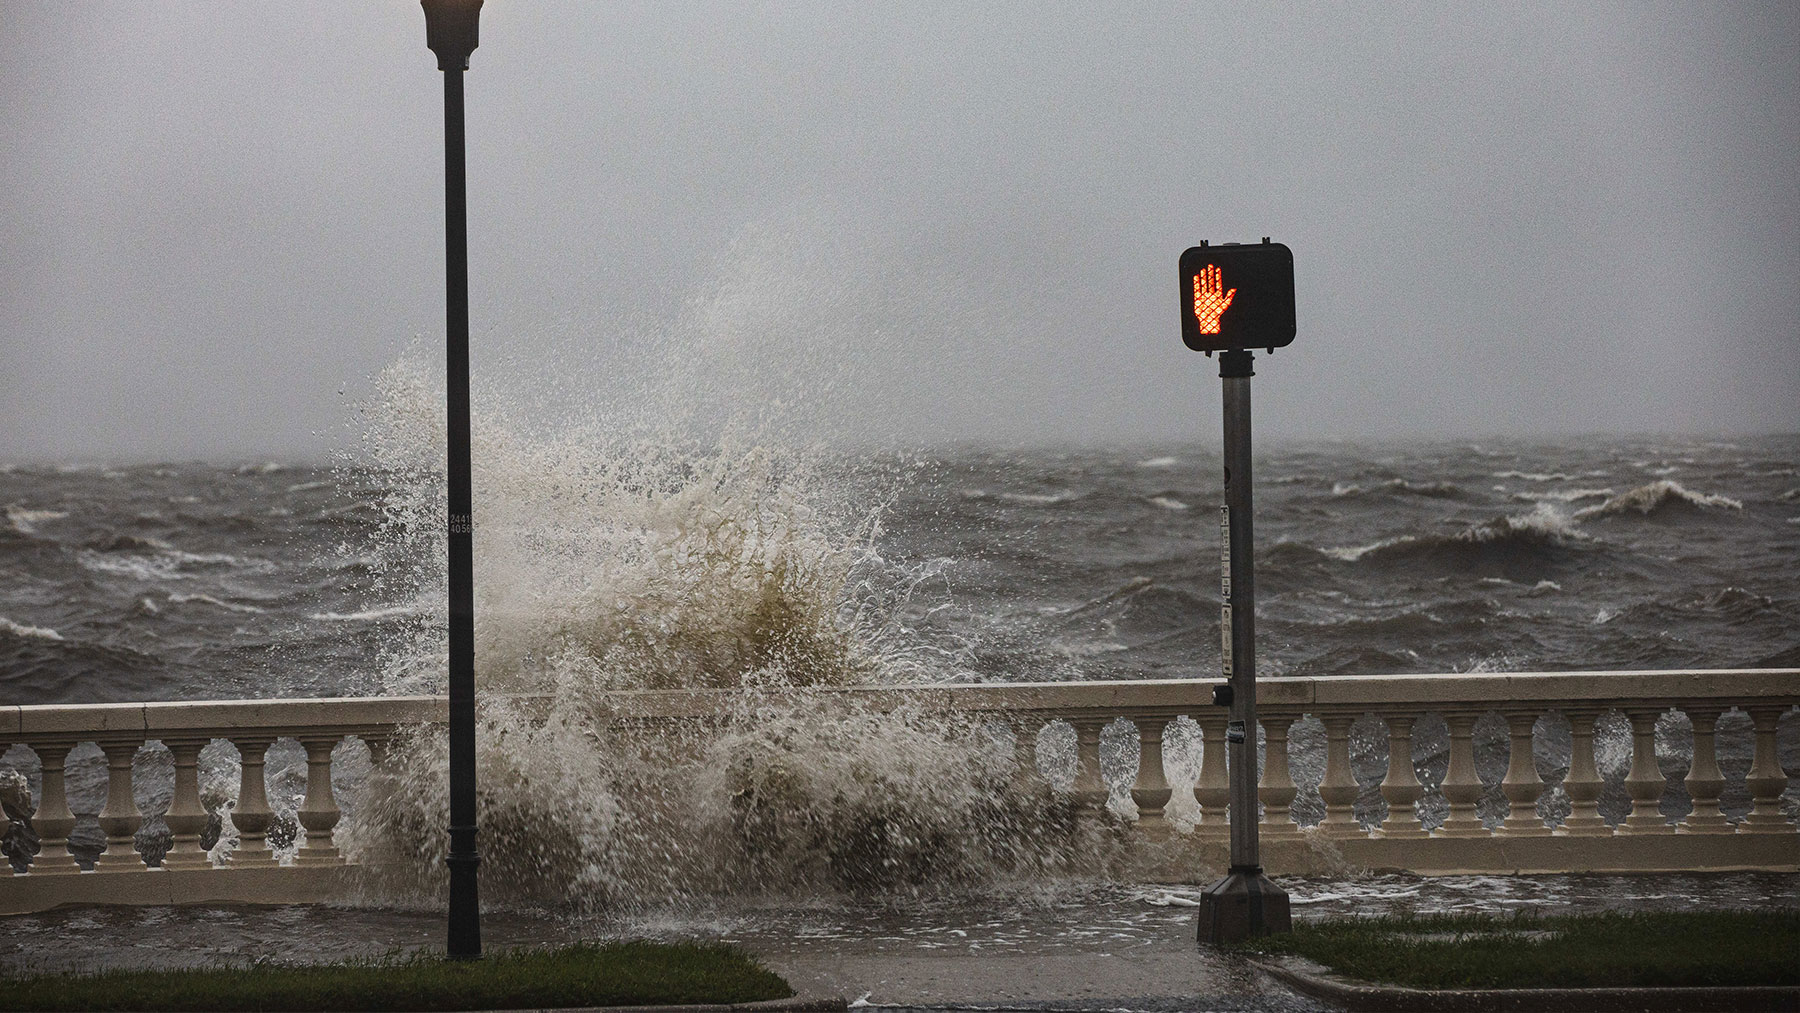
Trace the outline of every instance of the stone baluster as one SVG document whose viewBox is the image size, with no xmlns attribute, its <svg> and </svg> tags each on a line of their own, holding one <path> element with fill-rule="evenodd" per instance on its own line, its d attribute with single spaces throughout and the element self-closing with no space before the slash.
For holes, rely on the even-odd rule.
<svg viewBox="0 0 1800 1013">
<path fill-rule="evenodd" d="M 1502 782 L 1502 790 L 1511 807 L 1499 828 L 1500 835 L 1508 837 L 1550 836 L 1551 830 L 1537 814 L 1536 804 L 1546 787 L 1536 769 L 1533 748 L 1533 734 L 1537 711 L 1509 709 L 1503 715 L 1508 727 L 1510 746 L 1509 765 Z"/>
<path fill-rule="evenodd" d="M 1109 721 L 1105 717 L 1083 716 L 1070 719 L 1077 733 L 1077 761 L 1072 793 L 1077 803 L 1084 807 L 1103 809 L 1107 804 L 1109 792 L 1102 776 L 1099 754 L 1100 732 Z"/>
<path fill-rule="evenodd" d="M 11 830 L 11 820 L 4 811 L 4 807 L 0 805 L 0 838 L 4 838 Z M 0 739 L 0 756 L 4 755 L 11 747 L 13 743 L 8 740 Z M 0 864 L 0 869 L 5 869 L 4 864 Z M 4 862 L 4 858 L 0 858 L 0 863 Z"/>
<path fill-rule="evenodd" d="M 246 737 L 232 736 L 232 741 L 239 751 L 241 760 L 241 776 L 238 802 L 231 812 L 231 820 L 239 835 L 239 843 L 231 855 L 230 863 L 232 868 L 272 867 L 278 864 L 273 852 L 267 846 L 266 833 L 273 821 L 273 814 L 267 802 L 264 769 L 266 751 L 273 744 L 273 737 Z"/>
<path fill-rule="evenodd" d="M 1632 809 L 1625 821 L 1617 829 L 1618 833 L 1628 835 L 1673 833 L 1674 829 L 1661 815 L 1660 804 L 1667 783 L 1657 763 L 1655 748 L 1655 725 L 1661 711 L 1655 708 L 1629 707 L 1625 711 L 1633 732 L 1633 758 L 1625 782 L 1626 791 L 1632 800 Z"/>
<path fill-rule="evenodd" d="M 34 826 L 40 835 L 41 848 L 29 871 L 34 875 L 79 873 L 81 869 L 68 849 L 68 838 L 77 820 L 68 805 L 65 790 L 65 761 L 75 742 L 52 742 L 31 745 L 41 760 L 41 799 L 34 818 Z"/>
<path fill-rule="evenodd" d="M 1265 760 L 1259 784 L 1258 798 L 1265 809 L 1259 827 L 1260 836 L 1270 839 L 1291 839 L 1299 836 L 1299 828 L 1292 819 L 1291 806 L 1297 791 L 1289 768 L 1288 731 L 1297 717 L 1264 715 L 1260 717 L 1265 739 Z"/>
<path fill-rule="evenodd" d="M 1794 827 L 1782 816 L 1780 802 L 1788 780 L 1779 762 L 1776 747 L 1776 730 L 1780 718 L 1787 708 L 1783 706 L 1754 706 L 1746 708 L 1753 722 L 1755 734 L 1754 763 L 1746 778 L 1746 787 L 1753 799 L 1753 808 L 1738 828 L 1738 832 L 1757 833 L 1794 833 Z"/>
<path fill-rule="evenodd" d="M 1451 838 L 1468 838 L 1487 837 L 1489 833 L 1478 814 L 1476 807 L 1485 790 L 1474 765 L 1473 748 L 1473 728 L 1481 714 L 1471 711 L 1450 711 L 1443 714 L 1449 731 L 1450 749 L 1448 769 L 1439 789 L 1449 804 L 1449 811 L 1444 823 L 1434 832 L 1439 836 Z"/>
<path fill-rule="evenodd" d="M 1202 732 L 1202 763 L 1194 791 L 1201 810 L 1201 821 L 1197 828 L 1198 832 L 1208 838 L 1225 839 L 1229 833 L 1228 809 L 1229 803 L 1229 786 L 1226 735 L 1228 717 L 1219 707 L 1204 712 L 1197 720 Z"/>
<path fill-rule="evenodd" d="M 197 770 L 199 754 L 209 739 L 164 739 L 164 744 L 173 755 L 174 783 L 171 804 L 164 818 L 170 829 L 172 838 L 170 849 L 162 858 L 162 868 L 172 871 L 212 868 L 207 853 L 200 845 L 200 836 L 208 822 L 208 814 L 200 801 Z"/>
<path fill-rule="evenodd" d="M 1358 716 L 1354 714 L 1330 713 L 1321 716 L 1327 738 L 1326 766 L 1319 791 L 1326 806 L 1326 813 L 1319 827 L 1329 838 L 1348 838 L 1362 836 L 1364 832 L 1354 815 L 1354 805 L 1359 789 L 1349 758 L 1348 741 L 1351 728 Z"/>
<path fill-rule="evenodd" d="M 98 818 L 100 827 L 107 837 L 107 849 L 95 859 L 94 871 L 107 873 L 143 870 L 147 866 L 134 847 L 135 834 L 143 819 L 133 797 L 132 776 L 133 758 L 142 744 L 143 739 L 108 740 L 99 743 L 106 758 L 108 771 L 108 792 L 104 807 Z"/>
<path fill-rule="evenodd" d="M 1152 829 L 1166 824 L 1165 807 L 1172 795 L 1172 790 L 1166 779 L 1162 749 L 1163 737 L 1169 718 L 1160 716 L 1138 716 L 1134 720 L 1140 738 L 1140 759 L 1131 795 L 1138 808 L 1141 827 Z"/>
<path fill-rule="evenodd" d="M 1428 836 L 1417 817 L 1414 807 L 1424 793 L 1424 788 L 1417 778 L 1412 758 L 1412 730 L 1416 717 L 1411 713 L 1390 711 L 1383 715 L 1388 730 L 1389 756 L 1388 768 L 1379 791 L 1389 807 L 1387 817 L 1379 827 L 1379 835 L 1390 838 L 1420 838 Z"/>
<path fill-rule="evenodd" d="M 1691 834 L 1730 834 L 1733 829 L 1720 809 L 1719 802 L 1725 783 L 1723 774 L 1717 764 L 1715 742 L 1716 723 L 1723 711 L 1716 707 L 1687 707 L 1693 733 L 1693 750 L 1692 763 L 1685 782 L 1693 806 L 1692 810 L 1677 828 L 1679 832 Z"/>
<path fill-rule="evenodd" d="M 1564 711 L 1570 727 L 1571 741 L 1570 765 L 1561 786 L 1571 800 L 1571 813 L 1555 832 L 1567 836 L 1610 836 L 1613 830 L 1598 813 L 1597 802 L 1604 789 L 1604 782 L 1596 767 L 1593 738 L 1595 724 L 1602 711 L 1590 708 L 1571 708 Z"/>
<path fill-rule="evenodd" d="M 1020 795 L 1035 795 L 1043 788 L 1044 780 L 1038 768 L 1038 736 L 1042 724 L 1041 719 L 1028 715 L 1015 718 L 1010 724 L 1015 736 L 1012 787 L 1014 793 Z"/>
<path fill-rule="evenodd" d="M 340 734 L 304 735 L 299 739 L 306 752 L 308 768 L 305 798 L 297 814 L 298 821 L 305 831 L 305 840 L 295 857 L 295 865 L 335 865 L 343 863 L 343 858 L 333 841 L 332 831 L 342 817 L 333 793 L 331 778 L 333 748 L 342 739 Z"/>
<path fill-rule="evenodd" d="M 384 767 L 391 748 L 392 733 L 376 729 L 365 731 L 359 734 L 370 752 L 371 766 L 375 770 Z"/>
</svg>

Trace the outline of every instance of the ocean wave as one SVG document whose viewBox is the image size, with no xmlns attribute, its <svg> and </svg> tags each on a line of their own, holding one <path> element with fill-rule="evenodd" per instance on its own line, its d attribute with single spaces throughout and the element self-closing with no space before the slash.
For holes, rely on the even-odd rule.
<svg viewBox="0 0 1800 1013">
<path fill-rule="evenodd" d="M 1800 487 L 1788 490 L 1777 496 L 1778 500 L 1785 502 L 1790 501 L 1800 500 Z"/>
<path fill-rule="evenodd" d="M 1521 492 L 1512 494 L 1511 498 L 1515 501 L 1536 503 L 1541 502 L 1552 502 L 1571 503 L 1586 499 L 1600 498 L 1613 496 L 1615 492 L 1611 487 L 1605 488 L 1583 488 L 1537 492 Z"/>
<path fill-rule="evenodd" d="M 1338 482 L 1333 485 L 1332 495 L 1336 497 L 1356 496 L 1371 491 L 1402 495 L 1413 495 L 1431 498 L 1453 498 L 1463 495 L 1463 488 L 1449 481 L 1428 482 L 1415 482 L 1402 478 L 1395 478 L 1383 482 L 1369 489 L 1352 482 Z"/>
<path fill-rule="evenodd" d="M 1567 546 L 1587 539 L 1566 517 L 1542 507 L 1530 514 L 1505 516 L 1471 526 L 1450 534 L 1402 535 L 1355 547 L 1322 549 L 1325 555 L 1344 562 L 1371 562 L 1434 561 L 1452 565 L 1486 563 L 1517 565 L 1551 554 Z"/>
<path fill-rule="evenodd" d="M 7 526 L 17 533 L 26 535 L 37 534 L 37 524 L 63 519 L 68 516 L 68 512 L 43 509 L 33 510 L 15 506 L 8 506 L 5 511 Z"/>
<path fill-rule="evenodd" d="M 294 493 L 332 487 L 335 483 L 328 480 L 319 480 L 298 483 L 287 486 L 285 492 Z"/>
<path fill-rule="evenodd" d="M 184 579 L 187 575 L 180 572 L 178 561 L 171 558 L 134 555 L 115 556 L 102 554 L 89 550 L 85 550 L 77 556 L 78 565 L 90 571 L 124 576 L 141 581 L 163 581 Z"/>
<path fill-rule="evenodd" d="M 207 604 L 233 612 L 251 614 L 261 614 L 267 610 L 257 606 L 225 601 L 203 593 L 171 593 L 167 599 L 173 604 L 198 603 Z"/>
<path fill-rule="evenodd" d="M 1081 498 L 1083 494 L 1071 491 L 1061 491 L 1054 493 L 1039 494 L 1035 493 L 1021 493 L 1007 492 L 998 494 L 997 498 L 1009 502 L 1026 505 L 1041 506 L 1057 505 Z"/>
<path fill-rule="evenodd" d="M 1722 509 L 1741 510 L 1743 506 L 1741 501 L 1727 497 L 1688 490 L 1676 481 L 1663 479 L 1636 488 L 1611 498 L 1598 505 L 1582 509 L 1575 514 L 1577 519 L 1605 518 L 1634 512 L 1644 516 L 1673 511 L 1687 511 Z"/>
<path fill-rule="evenodd" d="M 1515 479 L 1538 482 L 1561 481 L 1571 480 L 1577 476 L 1561 472 L 1545 473 L 1525 472 L 1513 470 L 1493 473 L 1491 477 L 1505 479 Z"/>
<path fill-rule="evenodd" d="M 1156 495 L 1148 498 L 1148 502 L 1164 509 L 1174 511 L 1185 511 L 1191 508 L 1188 504 L 1167 495 Z"/>
<path fill-rule="evenodd" d="M 379 607 L 362 611 L 349 613 L 327 612 L 311 614 L 307 617 L 313 621 L 328 622 L 364 622 L 422 614 L 430 607 L 421 601 L 416 603 Z"/>
<path fill-rule="evenodd" d="M 50 628 L 24 625 L 13 621 L 5 617 L 0 617 L 0 635 L 26 639 L 32 639 L 51 642 L 62 642 L 65 638 L 57 631 Z"/>
<path fill-rule="evenodd" d="M 154 537 L 125 534 L 114 534 L 109 536 L 90 540 L 85 547 L 90 550 L 103 553 L 128 552 L 151 552 L 172 551 L 173 547 L 169 543 Z"/>
<path fill-rule="evenodd" d="M 1174 456 L 1162 456 L 1138 462 L 1136 467 L 1147 469 L 1166 469 L 1176 467 L 1180 461 Z"/>
</svg>

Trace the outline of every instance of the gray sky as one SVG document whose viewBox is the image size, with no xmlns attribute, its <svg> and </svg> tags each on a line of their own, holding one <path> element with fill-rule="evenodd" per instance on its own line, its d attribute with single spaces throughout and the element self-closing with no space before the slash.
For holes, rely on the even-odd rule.
<svg viewBox="0 0 1800 1013">
<path fill-rule="evenodd" d="M 1800 4 L 1481 5 L 616 4 L 489 0 L 468 83 L 471 262 L 477 381 L 523 391 L 542 381 L 599 401 L 632 397 L 646 377 L 675 369 L 708 374 L 710 397 L 812 399 L 821 433 L 905 439 L 1217 439 L 1216 367 L 1180 344 L 1176 256 L 1199 241 L 1285 241 L 1297 256 L 1299 337 L 1257 367 L 1258 432 L 1305 437 L 1620 431 L 1754 432 L 1800 428 Z M 0 458 L 313 455 L 346 436 L 374 375 L 417 338 L 435 349 L 442 332 L 441 86 L 416 2 L 2 2 L 0 36 Z"/>
</svg>

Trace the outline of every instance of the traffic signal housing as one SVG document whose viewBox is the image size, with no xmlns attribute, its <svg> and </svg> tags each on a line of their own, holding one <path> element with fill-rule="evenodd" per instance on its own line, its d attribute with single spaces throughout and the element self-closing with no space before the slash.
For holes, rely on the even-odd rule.
<svg viewBox="0 0 1800 1013">
<path fill-rule="evenodd" d="M 1224 350 L 1283 347 L 1291 343 L 1296 333 L 1295 294 L 1292 252 L 1286 245 L 1264 241 L 1258 244 L 1203 245 L 1187 249 L 1179 259 L 1184 343 L 1191 349 L 1208 352 Z"/>
</svg>

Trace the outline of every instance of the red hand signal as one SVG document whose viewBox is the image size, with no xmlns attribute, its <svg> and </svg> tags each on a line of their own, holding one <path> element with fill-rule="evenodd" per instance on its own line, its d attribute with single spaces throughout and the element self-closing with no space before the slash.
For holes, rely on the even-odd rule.
<svg viewBox="0 0 1800 1013">
<path fill-rule="evenodd" d="M 1232 302 L 1236 289 L 1222 292 L 1222 282 L 1220 268 L 1210 264 L 1194 278 L 1194 312 L 1202 334 L 1220 334 L 1220 318 Z"/>
</svg>

